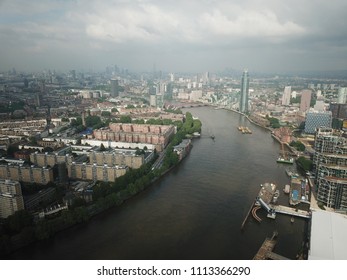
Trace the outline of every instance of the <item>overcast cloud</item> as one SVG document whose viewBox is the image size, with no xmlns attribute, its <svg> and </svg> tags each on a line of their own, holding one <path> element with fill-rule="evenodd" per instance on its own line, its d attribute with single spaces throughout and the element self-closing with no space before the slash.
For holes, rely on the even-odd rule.
<svg viewBox="0 0 347 280">
<path fill-rule="evenodd" d="M 61 70 L 82 69 L 104 70 L 106 66 L 116 64 L 134 71 L 141 70 L 152 70 L 154 63 L 157 70 L 195 72 L 209 71 L 213 72 L 229 68 L 240 69 L 247 68 L 251 71 L 275 72 L 311 70 L 338 70 L 347 69 L 347 1 L 343 0 L 322 1 L 296 0 L 287 1 L 275 0 L 191 0 L 187 1 L 179 0 L 172 1 L 158 0 L 72 1 L 56 0 L 38 1 L 12 0 L 4 1 L 0 0 L 0 70 L 8 70 L 14 67 L 18 70 L 31 70 L 54 69 Z"/>
</svg>

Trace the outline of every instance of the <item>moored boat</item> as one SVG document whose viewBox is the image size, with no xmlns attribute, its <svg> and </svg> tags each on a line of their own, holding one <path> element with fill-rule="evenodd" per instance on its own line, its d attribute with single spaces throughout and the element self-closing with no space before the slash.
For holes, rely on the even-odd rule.
<svg viewBox="0 0 347 280">
<path fill-rule="evenodd" d="M 282 156 L 278 157 L 277 162 L 280 163 L 292 164 L 294 163 L 294 159 L 292 157 L 286 158 L 288 157 L 280 157 Z"/>
<path fill-rule="evenodd" d="M 272 199 L 273 203 L 277 203 L 279 195 L 280 195 L 279 190 L 276 190 L 274 194 Z"/>
</svg>

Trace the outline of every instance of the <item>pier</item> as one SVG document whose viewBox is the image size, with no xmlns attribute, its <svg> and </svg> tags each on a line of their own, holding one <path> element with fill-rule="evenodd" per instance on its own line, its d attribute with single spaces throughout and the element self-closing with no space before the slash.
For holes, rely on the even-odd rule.
<svg viewBox="0 0 347 280">
<path fill-rule="evenodd" d="M 262 245 L 255 256 L 254 256 L 253 260 L 288 260 L 288 259 L 282 256 L 272 252 L 277 242 L 277 237 L 278 233 L 279 232 L 275 231 L 272 236 L 271 238 L 266 238 Z"/>
<path fill-rule="evenodd" d="M 309 212 L 303 210 L 295 209 L 293 208 L 280 205 L 271 205 L 271 209 L 272 207 L 275 211 L 277 213 L 285 214 L 298 217 L 305 218 L 310 218 L 311 216 Z"/>
<path fill-rule="evenodd" d="M 251 205 L 251 206 L 248 211 L 246 216 L 241 226 L 241 230 L 243 230 L 245 224 L 254 206 L 254 201 Z"/>
</svg>

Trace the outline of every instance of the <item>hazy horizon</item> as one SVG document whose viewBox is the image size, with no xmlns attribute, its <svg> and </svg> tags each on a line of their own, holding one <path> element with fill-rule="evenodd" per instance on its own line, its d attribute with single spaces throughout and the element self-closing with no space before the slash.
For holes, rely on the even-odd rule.
<svg viewBox="0 0 347 280">
<path fill-rule="evenodd" d="M 55 69 L 60 71 L 88 69 L 95 71 L 104 70 L 106 66 L 116 65 L 134 71 L 150 71 L 154 69 L 169 72 L 217 72 L 229 68 L 239 70 L 246 68 L 253 72 L 274 73 L 318 71 L 347 70 L 347 20 L 344 14 L 347 9 L 347 2 L 342 0 L 322 1 L 295 0 L 291 1 L 259 0 L 229 1 L 225 0 L 175 1 L 144 0 L 128 1 L 124 0 L 108 1 L 74 1 L 52 0 L 46 1 L 0 0 L 0 72 L 15 68 L 19 71 L 33 71 L 45 69 Z"/>
</svg>

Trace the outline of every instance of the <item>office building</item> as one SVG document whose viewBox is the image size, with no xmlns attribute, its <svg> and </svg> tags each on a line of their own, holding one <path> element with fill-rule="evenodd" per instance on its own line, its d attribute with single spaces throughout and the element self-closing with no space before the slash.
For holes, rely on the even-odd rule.
<svg viewBox="0 0 347 280">
<path fill-rule="evenodd" d="M 330 105 L 330 109 L 328 109 L 332 112 L 332 116 L 333 118 L 342 119 L 347 119 L 347 104 L 343 104 L 331 103 Z"/>
<path fill-rule="evenodd" d="M 305 133 L 309 134 L 313 134 L 315 133 L 317 128 L 322 127 L 331 128 L 332 126 L 332 113 L 329 111 L 323 112 L 325 111 L 315 111 L 311 110 L 313 111 L 308 111 L 306 115 L 305 126 Z"/>
<path fill-rule="evenodd" d="M 240 112 L 245 113 L 249 112 L 248 111 L 248 103 L 249 85 L 249 77 L 248 72 L 246 69 L 243 73 L 243 75 L 241 81 L 241 88 L 240 103 L 239 108 Z"/>
</svg>

